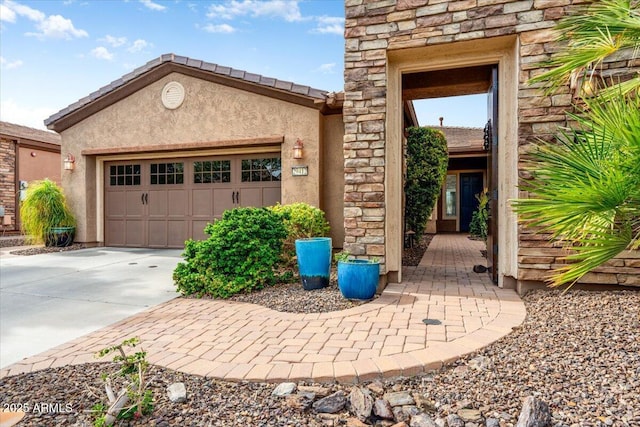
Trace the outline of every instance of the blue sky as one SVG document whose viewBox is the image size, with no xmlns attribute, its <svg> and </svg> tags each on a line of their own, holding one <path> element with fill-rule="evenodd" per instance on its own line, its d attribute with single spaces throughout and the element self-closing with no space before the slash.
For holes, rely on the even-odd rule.
<svg viewBox="0 0 640 427">
<path fill-rule="evenodd" d="M 344 0 L 219 0 L 213 1 L 191 0 L 49 0 L 27 1 L 0 0 L 0 120 L 43 129 L 43 119 L 136 68 L 165 53 L 174 53 L 330 91 L 343 90 L 344 20 Z M 481 126 L 485 123 L 485 98 L 477 97 L 462 102 L 452 98 L 436 101 L 421 101 L 416 105 L 420 124 L 437 124 L 440 116 L 445 116 L 444 125 Z"/>
</svg>

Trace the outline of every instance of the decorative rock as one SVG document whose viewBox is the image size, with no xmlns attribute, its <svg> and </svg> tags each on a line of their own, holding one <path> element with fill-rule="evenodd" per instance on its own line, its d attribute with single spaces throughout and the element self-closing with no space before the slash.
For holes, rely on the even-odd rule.
<svg viewBox="0 0 640 427">
<path fill-rule="evenodd" d="M 435 423 L 432 418 L 428 415 L 424 413 L 420 413 L 412 417 L 409 426 L 412 427 L 437 427 Z"/>
<path fill-rule="evenodd" d="M 353 417 L 346 420 L 346 426 L 349 427 L 364 427 L 368 426 L 368 425 L 364 423 L 359 419 L 357 417 Z"/>
<path fill-rule="evenodd" d="M 456 377 L 460 378 L 465 377 L 469 369 L 469 367 L 465 365 L 461 365 L 454 368 L 453 373 Z"/>
<path fill-rule="evenodd" d="M 181 403 L 186 402 L 187 398 L 186 397 L 187 392 L 184 383 L 178 382 L 179 383 L 174 383 L 168 386 L 167 390 L 168 396 L 170 401 L 174 403 Z"/>
<path fill-rule="evenodd" d="M 393 407 L 392 411 L 394 415 L 394 419 L 399 422 L 409 421 L 409 417 L 404 411 L 403 412 L 402 407 Z"/>
<path fill-rule="evenodd" d="M 404 422 L 399 422 L 395 424 L 391 427 L 410 427 Z"/>
<path fill-rule="evenodd" d="M 381 399 L 376 399 L 374 403 L 373 409 L 373 413 L 378 417 L 385 419 L 393 419 L 394 417 L 393 410 L 390 404 L 387 400 Z"/>
<path fill-rule="evenodd" d="M 407 405 L 414 405 L 415 402 L 412 396 L 406 392 L 398 391 L 396 392 L 384 393 L 384 398 L 389 402 L 392 407 Z"/>
<path fill-rule="evenodd" d="M 532 396 L 528 396 L 524 401 L 522 409 L 516 425 L 516 427 L 547 427 L 551 425 L 551 414 L 548 405 L 544 402 Z"/>
<path fill-rule="evenodd" d="M 436 412 L 437 409 L 431 400 L 425 396 L 418 393 L 414 393 L 413 396 L 416 406 L 425 412 L 432 412 L 430 413 Z"/>
<path fill-rule="evenodd" d="M 500 423 L 499 422 L 496 418 L 491 418 L 491 417 L 486 419 L 486 427 L 500 427 Z"/>
<path fill-rule="evenodd" d="M 277 396 L 286 396 L 291 394 L 295 391 L 297 387 L 296 383 L 290 382 L 285 382 L 280 384 L 273 390 L 272 395 Z"/>
<path fill-rule="evenodd" d="M 416 415 L 422 412 L 414 405 L 404 405 L 403 407 L 402 405 L 402 410 L 408 415 L 411 417 Z"/>
<path fill-rule="evenodd" d="M 315 398 L 315 394 L 310 392 L 299 392 L 295 395 L 291 394 L 286 396 L 286 401 L 288 406 L 302 410 L 306 410 L 310 408 Z"/>
<path fill-rule="evenodd" d="M 320 397 L 325 397 L 329 395 L 331 389 L 319 386 L 298 386 L 297 389 L 299 392 L 312 393 Z"/>
<path fill-rule="evenodd" d="M 447 427 L 447 424 L 445 419 L 438 417 L 437 419 L 436 417 L 435 423 L 437 427 Z"/>
<path fill-rule="evenodd" d="M 378 395 L 381 395 L 385 392 L 384 387 L 382 383 L 378 380 L 377 380 L 367 386 L 368 389 L 374 393 Z"/>
<path fill-rule="evenodd" d="M 373 407 L 373 399 L 368 392 L 363 391 L 360 387 L 354 387 L 351 391 L 349 398 L 349 402 L 351 406 L 351 410 L 358 419 L 362 421 L 366 420 L 371 414 Z"/>
<path fill-rule="evenodd" d="M 446 419 L 448 427 L 463 427 L 465 426 L 465 422 L 456 414 L 449 414 Z"/>
<path fill-rule="evenodd" d="M 470 360 L 469 359 L 468 366 L 472 369 L 478 371 L 482 371 L 487 370 L 491 368 L 491 363 L 490 359 L 485 356 L 479 355 L 474 358 Z"/>
<path fill-rule="evenodd" d="M 328 413 L 332 414 L 341 411 L 344 407 L 347 400 L 344 391 L 341 390 L 328 396 L 313 403 L 313 408 L 316 412 L 321 413 Z"/>
<path fill-rule="evenodd" d="M 482 421 L 482 416 L 480 411 L 475 409 L 461 409 L 459 410 L 458 410 L 457 414 L 463 421 L 468 422 Z"/>
</svg>

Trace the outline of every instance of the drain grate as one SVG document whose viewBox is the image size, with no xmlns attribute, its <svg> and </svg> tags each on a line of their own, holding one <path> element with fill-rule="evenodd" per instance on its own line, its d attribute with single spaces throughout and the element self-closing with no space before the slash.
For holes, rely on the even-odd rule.
<svg viewBox="0 0 640 427">
<path fill-rule="evenodd" d="M 148 266 L 148 268 L 157 268 L 157 266 L 155 265 L 152 265 Z"/>
<path fill-rule="evenodd" d="M 440 320 L 434 319 L 425 318 L 424 320 L 423 318 L 423 323 L 425 323 L 425 325 L 440 325 L 442 324 Z"/>
</svg>

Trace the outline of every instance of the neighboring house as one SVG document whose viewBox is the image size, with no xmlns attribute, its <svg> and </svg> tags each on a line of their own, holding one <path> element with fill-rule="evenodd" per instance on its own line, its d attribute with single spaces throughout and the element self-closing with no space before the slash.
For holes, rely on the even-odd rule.
<svg viewBox="0 0 640 427">
<path fill-rule="evenodd" d="M 58 134 L 5 122 L 0 122 L 0 224 L 3 232 L 19 230 L 19 209 L 20 191 L 25 189 L 29 182 L 47 178 L 60 184 L 61 174 L 61 139 Z"/>
<path fill-rule="evenodd" d="M 487 93 L 487 126 L 482 138 L 484 152 L 479 151 L 480 140 L 475 136 L 465 139 L 451 133 L 450 189 L 456 191 L 456 214 L 440 207 L 439 230 L 465 230 L 466 219 L 458 193 L 472 194 L 479 188 L 489 187 L 491 198 L 488 255 L 492 278 L 500 287 L 522 287 L 542 281 L 566 253 L 532 231 L 520 227 L 508 201 L 520 196 L 517 180 L 528 173 L 520 167 L 519 159 L 538 138 L 552 138 L 558 127 L 566 125 L 565 111 L 571 106 L 572 88 L 548 97 L 525 83 L 539 68 L 537 64 L 555 50 L 553 27 L 570 5 L 570 0 L 488 1 L 475 0 L 455 1 L 403 0 L 390 1 L 346 0 L 344 93 L 331 93 L 168 53 L 144 65 L 47 119 L 45 125 L 61 134 L 64 152 L 75 156 L 76 168 L 62 175 L 63 186 L 78 218 L 77 240 L 117 246 L 180 247 L 187 237 L 203 238 L 202 227 L 230 207 L 303 201 L 324 209 L 331 223 L 334 245 L 361 257 L 379 257 L 383 262 L 381 272 L 384 281 L 402 282 L 404 129 L 416 123 L 411 101 L 419 99 Z M 584 282 L 640 285 L 640 265 L 622 257 L 584 278 Z M 615 74 L 633 66 L 619 58 L 612 64 L 605 64 L 606 73 Z M 293 158 L 298 139 L 304 144 L 302 158 Z"/>
</svg>

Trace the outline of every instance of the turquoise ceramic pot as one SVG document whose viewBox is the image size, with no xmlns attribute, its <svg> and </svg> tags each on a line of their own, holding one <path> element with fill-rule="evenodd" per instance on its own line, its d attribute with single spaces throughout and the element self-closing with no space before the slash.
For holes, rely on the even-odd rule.
<svg viewBox="0 0 640 427">
<path fill-rule="evenodd" d="M 349 299 L 358 299 L 367 300 L 373 298 L 377 289 L 379 278 L 379 263 L 366 260 L 348 260 L 348 261 L 338 261 L 338 286 L 343 296 Z"/>
<path fill-rule="evenodd" d="M 310 290 L 323 288 L 329 285 L 331 261 L 332 242 L 331 238 L 325 237 L 317 237 L 313 238 L 299 239 L 295 241 L 297 259 L 300 277 L 305 290 Z"/>
</svg>

